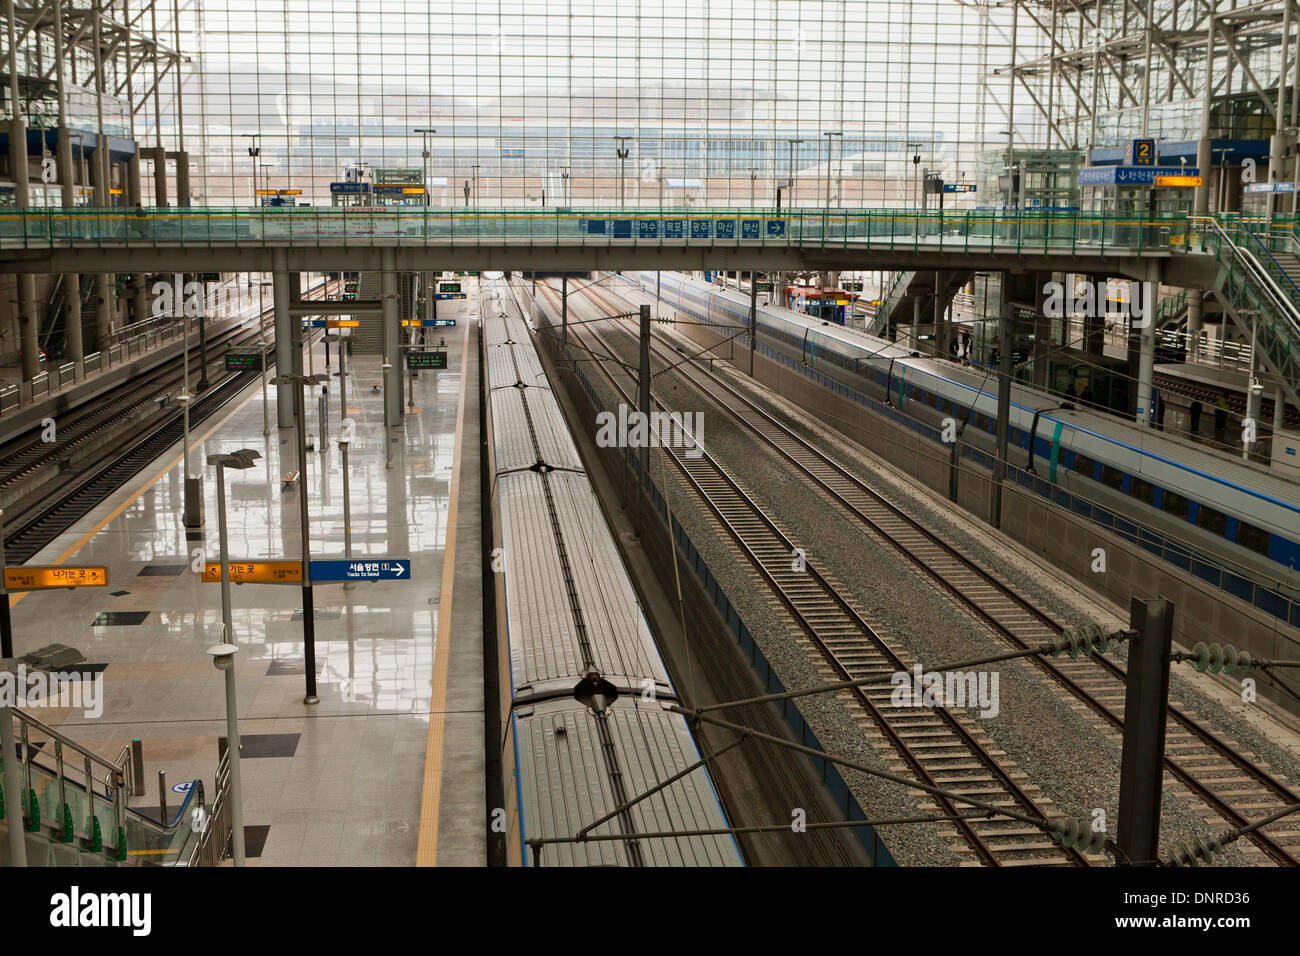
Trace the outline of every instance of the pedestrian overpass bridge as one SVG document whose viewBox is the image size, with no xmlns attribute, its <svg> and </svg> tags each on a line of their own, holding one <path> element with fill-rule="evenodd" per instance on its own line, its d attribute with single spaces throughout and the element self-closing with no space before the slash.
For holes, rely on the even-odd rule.
<svg viewBox="0 0 1300 956">
<path fill-rule="evenodd" d="M 1076 212 L 1006 214 L 982 211 L 939 212 L 855 209 L 519 209 L 260 207 L 177 207 L 137 210 L 50 207 L 0 213 L 0 272 L 87 272 L 298 271 L 426 271 L 434 269 L 512 270 L 735 269 L 764 271 L 1014 269 L 1088 272 L 1210 288 L 1218 266 L 1205 224 L 1181 216 L 1142 217 Z"/>
<path fill-rule="evenodd" d="M 288 347 L 290 277 L 299 272 L 374 271 L 383 278 L 385 339 L 397 342 L 396 274 L 451 269 L 542 271 L 694 270 L 827 271 L 840 270 L 1051 271 L 1118 276 L 1213 291 L 1295 403 L 1300 404 L 1300 288 L 1282 263 L 1300 250 L 1293 228 L 1270 230 L 1268 224 L 1185 216 L 1140 216 L 1087 212 L 1024 212 L 833 209 L 506 209 L 410 207 L 187 207 L 116 209 L 45 207 L 0 213 L 0 273 L 140 273 L 271 272 L 276 288 L 277 339 Z M 1142 334 L 1144 366 L 1155 348 L 1152 329 Z"/>
</svg>

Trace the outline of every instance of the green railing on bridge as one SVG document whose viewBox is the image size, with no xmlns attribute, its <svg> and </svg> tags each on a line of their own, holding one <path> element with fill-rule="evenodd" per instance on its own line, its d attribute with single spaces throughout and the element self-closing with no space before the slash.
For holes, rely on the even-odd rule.
<svg viewBox="0 0 1300 956">
<path fill-rule="evenodd" d="M 1084 212 L 1002 213 L 989 211 L 925 212 L 907 210 L 827 209 L 711 209 L 671 208 L 643 210 L 527 208 L 511 209 L 292 207 L 173 207 L 142 210 L 46 207 L 0 212 L 0 248 L 36 248 L 71 245 L 140 245 L 317 242 L 333 245 L 482 243 L 486 242 L 603 245 L 753 245 L 966 253 L 1032 253 L 1174 252 L 1203 250 L 1204 230 L 1182 216 L 1151 217 Z"/>
</svg>

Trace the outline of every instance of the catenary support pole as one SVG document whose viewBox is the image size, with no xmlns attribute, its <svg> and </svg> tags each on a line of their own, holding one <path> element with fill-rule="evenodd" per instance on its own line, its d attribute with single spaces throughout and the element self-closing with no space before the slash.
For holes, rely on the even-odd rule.
<svg viewBox="0 0 1300 956">
<path fill-rule="evenodd" d="M 1143 600 L 1134 597 L 1131 602 L 1131 624 L 1138 636 L 1129 643 L 1118 816 L 1117 844 L 1127 859 L 1128 865 L 1151 866 L 1157 861 L 1173 618 L 1173 604 L 1165 599 Z"/>
</svg>

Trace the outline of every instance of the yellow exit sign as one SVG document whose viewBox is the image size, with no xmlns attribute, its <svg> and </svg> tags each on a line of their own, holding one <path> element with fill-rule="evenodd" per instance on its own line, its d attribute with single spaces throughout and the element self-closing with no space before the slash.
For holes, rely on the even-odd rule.
<svg viewBox="0 0 1300 956">
<path fill-rule="evenodd" d="M 302 583 L 302 566 L 300 561 L 287 561 L 266 560 L 262 561 L 229 561 L 230 581 L 237 583 Z M 203 574 L 203 581 L 207 583 L 219 583 L 221 579 L 221 565 L 216 562 L 207 562 Z"/>
<path fill-rule="evenodd" d="M 1154 185 L 1158 187 L 1199 187 L 1203 185 L 1203 177 L 1199 175 L 1158 175 L 1154 177 Z"/>
<path fill-rule="evenodd" d="M 103 566 L 28 566 L 5 568 L 5 587 L 10 590 L 27 590 L 80 587 L 84 586 L 99 587 L 107 586 L 108 580 L 107 568 Z"/>
</svg>

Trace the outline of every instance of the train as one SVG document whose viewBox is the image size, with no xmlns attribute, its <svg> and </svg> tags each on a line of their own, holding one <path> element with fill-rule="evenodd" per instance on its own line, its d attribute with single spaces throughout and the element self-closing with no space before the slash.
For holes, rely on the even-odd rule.
<svg viewBox="0 0 1300 956">
<path fill-rule="evenodd" d="M 1047 498 L 1059 490 L 1069 493 L 1067 506 L 1204 580 L 1292 626 L 1300 626 L 1300 484 L 1094 409 L 1083 408 L 1032 388 L 1014 385 L 1010 401 L 1008 446 L 1017 479 Z M 946 419 L 954 422 L 967 455 L 991 469 L 996 446 L 997 377 L 942 358 L 925 356 L 888 341 L 786 309 L 768 306 L 757 308 L 757 349 L 763 354 L 814 377 L 823 384 L 896 413 L 941 444 Z M 732 333 L 749 325 L 749 296 L 722 290 L 677 273 L 636 272 L 623 277 L 676 310 Z"/>
<path fill-rule="evenodd" d="M 685 718 L 667 708 L 680 701 L 530 336 L 530 330 L 503 280 L 483 283 L 481 354 L 487 424 L 485 465 L 492 521 L 492 582 L 499 663 L 507 863 L 528 866 L 737 866 L 745 864 L 708 769 L 699 766 L 700 752 Z M 608 814 L 614 815 L 591 833 L 618 837 L 607 841 L 535 843 L 569 837 Z M 679 773 L 684 775 L 650 797 L 615 815 L 620 805 Z M 637 834 L 711 830 L 714 835 L 644 837 Z"/>
</svg>

